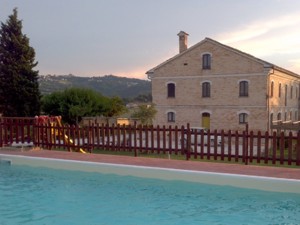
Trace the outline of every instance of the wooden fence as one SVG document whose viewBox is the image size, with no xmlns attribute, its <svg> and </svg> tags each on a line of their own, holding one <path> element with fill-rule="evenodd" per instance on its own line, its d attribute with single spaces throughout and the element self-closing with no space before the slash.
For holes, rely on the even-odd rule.
<svg viewBox="0 0 300 225">
<path fill-rule="evenodd" d="M 34 118 L 2 118 L 0 120 L 0 147 L 11 146 L 19 147 L 32 146 L 50 150 L 54 149 L 58 150 L 77 151 L 93 153 L 101 150 L 119 152 L 128 152 L 135 156 L 142 154 L 164 154 L 170 156 L 178 156 L 187 159 L 215 161 L 225 161 L 242 163 L 247 164 L 275 164 L 300 166 L 300 134 L 294 135 L 292 132 L 288 133 L 265 132 L 239 131 L 220 131 L 196 132 L 190 129 L 189 125 L 180 127 L 150 126 L 128 126 L 97 124 L 90 124 L 84 127 L 74 126 L 64 126 L 49 124 L 38 124 Z"/>
</svg>

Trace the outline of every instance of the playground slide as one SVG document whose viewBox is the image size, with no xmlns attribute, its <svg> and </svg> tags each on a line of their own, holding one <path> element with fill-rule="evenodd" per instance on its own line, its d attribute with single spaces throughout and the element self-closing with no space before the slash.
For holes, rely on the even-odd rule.
<svg viewBox="0 0 300 225">
<path fill-rule="evenodd" d="M 66 142 L 73 144 L 73 140 L 70 138 L 65 134 L 64 137 Z M 82 153 L 86 153 L 86 151 L 81 148 L 78 150 Z"/>
<path fill-rule="evenodd" d="M 73 140 L 67 136 L 67 135 L 62 133 L 61 135 L 63 135 L 66 142 L 73 144 Z M 56 117 L 57 122 L 60 127 L 62 126 L 61 121 L 59 117 Z M 86 153 L 86 151 L 81 148 L 78 150 L 82 153 Z"/>
</svg>

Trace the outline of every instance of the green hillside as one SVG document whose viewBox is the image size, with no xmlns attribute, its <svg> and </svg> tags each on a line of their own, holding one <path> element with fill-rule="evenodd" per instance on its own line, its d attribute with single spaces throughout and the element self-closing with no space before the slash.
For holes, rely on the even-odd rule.
<svg viewBox="0 0 300 225">
<path fill-rule="evenodd" d="M 119 77 L 111 75 L 102 76 L 96 77 L 82 77 L 71 75 L 43 75 L 39 77 L 39 83 L 41 92 L 43 95 L 51 93 L 57 91 L 61 91 L 68 88 L 72 87 L 76 87 L 87 88 L 92 89 L 106 96 L 118 96 L 122 98 L 134 98 L 140 95 L 149 95 L 151 92 L 151 82 L 147 80 L 137 79 L 133 78 Z"/>
</svg>

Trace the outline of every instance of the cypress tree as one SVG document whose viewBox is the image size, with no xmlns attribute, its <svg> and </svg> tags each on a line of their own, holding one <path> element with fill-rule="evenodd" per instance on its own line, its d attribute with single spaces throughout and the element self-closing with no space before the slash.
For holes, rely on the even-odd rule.
<svg viewBox="0 0 300 225">
<path fill-rule="evenodd" d="M 10 15 L 5 23 L 1 22 L 0 37 L 0 112 L 4 116 L 32 116 L 39 115 L 40 111 L 40 101 L 41 97 L 39 89 L 38 78 L 38 71 L 32 69 L 38 64 L 35 61 L 35 51 L 29 44 L 29 39 L 22 32 L 22 21 L 18 19 L 17 9 L 15 8 L 12 15 Z"/>
</svg>

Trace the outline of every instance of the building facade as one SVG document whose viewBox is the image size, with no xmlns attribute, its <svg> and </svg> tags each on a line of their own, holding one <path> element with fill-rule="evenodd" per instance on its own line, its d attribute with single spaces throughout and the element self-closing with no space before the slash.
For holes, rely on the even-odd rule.
<svg viewBox="0 0 300 225">
<path fill-rule="evenodd" d="M 153 124 L 182 126 L 188 123 L 192 126 L 205 127 L 209 129 L 244 130 L 246 124 L 250 125 L 248 129 L 265 131 L 269 130 L 271 121 L 278 120 L 288 120 L 297 121 L 299 116 L 299 92 L 300 76 L 292 72 L 211 39 L 207 38 L 191 47 L 187 47 L 188 34 L 182 31 L 179 34 L 179 54 L 146 72 L 152 83 L 152 97 L 158 113 Z"/>
</svg>

